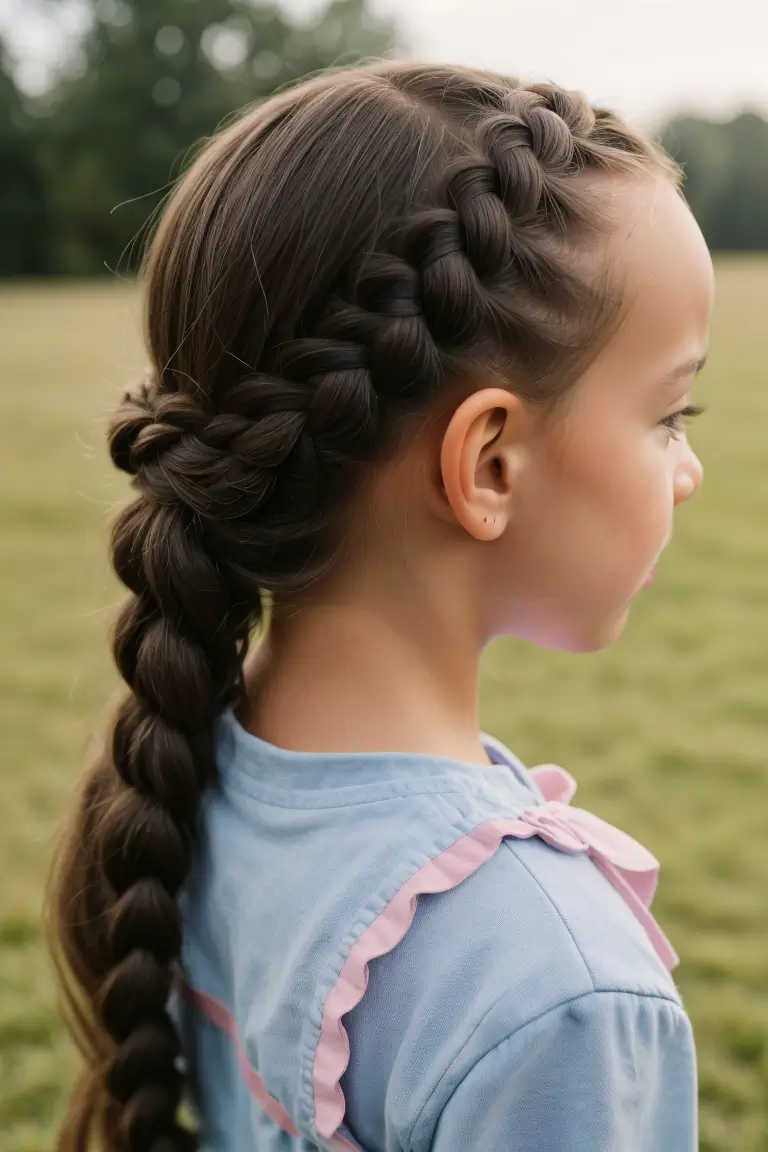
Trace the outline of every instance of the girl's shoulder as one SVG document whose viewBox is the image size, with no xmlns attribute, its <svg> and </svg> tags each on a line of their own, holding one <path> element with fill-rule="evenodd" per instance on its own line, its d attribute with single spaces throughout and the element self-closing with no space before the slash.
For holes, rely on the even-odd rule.
<svg viewBox="0 0 768 1152">
<path fill-rule="evenodd" d="M 367 992 L 344 1022 L 352 1054 L 345 1082 L 348 1123 L 365 1147 L 384 1147 L 382 1133 L 394 1125 L 402 1148 L 429 1147 L 441 1115 L 462 1083 L 468 1083 L 493 1061 L 505 1060 L 509 1091 L 523 1059 L 516 1047 L 547 1053 L 537 1069 L 540 1076 L 555 1074 L 546 1062 L 567 1050 L 588 1078 L 590 1031 L 598 1052 L 633 1046 L 632 1036 L 665 1033 L 678 1052 L 690 1095 L 693 1060 L 690 1030 L 677 990 L 646 929 L 622 895 L 586 853 L 565 852 L 536 837 L 504 837 L 497 851 L 458 885 L 420 899 L 411 926 L 396 949 L 370 962 Z M 617 1137 L 610 1147 L 630 1146 Z"/>
<path fill-rule="evenodd" d="M 220 750 L 221 788 L 206 803 L 201 861 L 186 899 L 186 959 L 198 991 L 224 1003 L 251 1071 L 303 1134 L 317 1141 L 331 1141 L 348 1126 L 368 1148 L 384 1147 L 383 1131 L 394 1125 L 405 1148 L 419 1126 L 434 1123 L 457 1085 L 498 1046 L 557 1020 L 561 1011 L 590 1012 L 616 998 L 623 1007 L 665 1006 L 683 1018 L 675 988 L 665 970 L 663 940 L 646 910 L 655 880 L 655 862 L 639 845 L 569 805 L 574 782 L 554 768 L 530 774 L 499 743 L 487 741 L 492 764 L 483 768 L 420 756 L 319 757 L 283 752 L 242 733 L 230 723 L 224 729 Z M 615 1028 L 625 1034 L 630 1026 L 614 1006 Z"/>
</svg>

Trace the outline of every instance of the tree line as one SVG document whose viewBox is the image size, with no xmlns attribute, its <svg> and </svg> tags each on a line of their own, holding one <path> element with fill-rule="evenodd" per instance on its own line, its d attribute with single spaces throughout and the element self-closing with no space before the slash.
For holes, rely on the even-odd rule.
<svg viewBox="0 0 768 1152">
<path fill-rule="evenodd" d="M 364 0 L 332 0 L 311 23 L 296 24 L 271 0 L 89 0 L 89 24 L 82 40 L 43 93 L 33 98 L 18 87 L 10 53 L 0 43 L 0 277 L 127 273 L 136 268 L 148 224 L 170 186 L 203 141 L 238 108 L 257 102 L 295 79 L 325 68 L 391 52 L 398 42 L 396 26 L 373 16 Z M 686 195 L 713 249 L 768 249 L 768 123 L 755 114 L 744 114 L 723 125 L 690 116 L 672 121 L 661 133 L 662 142 L 686 168 Z"/>
</svg>

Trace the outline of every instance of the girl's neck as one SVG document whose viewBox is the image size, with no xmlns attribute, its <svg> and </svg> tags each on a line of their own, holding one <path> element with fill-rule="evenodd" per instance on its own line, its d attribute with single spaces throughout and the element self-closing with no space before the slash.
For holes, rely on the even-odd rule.
<svg viewBox="0 0 768 1152">
<path fill-rule="evenodd" d="M 468 623 L 444 618 L 435 603 L 416 615 L 392 598 L 384 608 L 356 603 L 312 604 L 276 615 L 271 624 L 269 639 L 247 667 L 248 697 L 239 713 L 242 724 L 261 739 L 290 750 L 324 752 L 406 752 L 444 757 L 485 765 L 489 761 L 480 741 L 478 719 L 479 647 Z"/>
</svg>

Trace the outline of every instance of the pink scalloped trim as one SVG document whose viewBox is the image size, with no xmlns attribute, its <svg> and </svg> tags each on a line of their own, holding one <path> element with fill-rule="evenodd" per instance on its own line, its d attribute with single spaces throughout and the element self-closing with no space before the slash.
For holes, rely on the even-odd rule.
<svg viewBox="0 0 768 1152">
<path fill-rule="evenodd" d="M 547 764 L 532 771 L 545 802 L 525 811 L 520 818 L 491 819 L 478 825 L 412 875 L 355 942 L 324 1005 L 313 1068 L 316 1131 L 333 1152 L 356 1152 L 357 1146 L 339 1134 L 346 1106 L 340 1081 L 349 1063 L 349 1044 L 342 1018 L 362 1000 L 368 984 L 368 962 L 394 949 L 412 925 L 419 895 L 442 893 L 459 885 L 492 857 L 505 837 L 527 839 L 536 836 L 563 852 L 588 855 L 623 898 L 645 929 L 661 960 L 670 971 L 678 962 L 677 955 L 649 910 L 659 872 L 658 862 L 646 849 L 624 833 L 586 811 L 567 807 L 577 788 L 573 777 L 557 766 Z M 262 1079 L 247 1059 L 233 1015 L 218 1001 L 181 981 L 180 990 L 212 1022 L 229 1036 L 236 1048 L 246 1084 L 268 1117 L 284 1131 L 298 1138 L 298 1130 L 283 1106 L 269 1094 Z"/>
<path fill-rule="evenodd" d="M 291 1136 L 299 1138 L 300 1133 L 284 1108 L 267 1090 L 262 1078 L 250 1064 L 242 1045 L 236 1020 L 225 1006 L 217 1000 L 182 981 L 179 985 L 180 991 L 192 1003 L 216 1026 L 226 1033 L 236 1048 L 241 1068 L 247 1087 L 268 1117 L 279 1127 Z M 328 1147 L 334 1152 L 357 1152 L 357 1147 L 336 1132 L 328 1139 Z"/>
<path fill-rule="evenodd" d="M 325 1003 L 313 1068 L 316 1131 L 325 1139 L 331 1138 L 343 1121 L 346 1105 L 340 1081 L 349 1063 L 349 1042 L 342 1018 L 361 1002 L 367 987 L 369 962 L 392 950 L 401 941 L 412 924 L 419 895 L 442 893 L 459 885 L 494 855 L 504 837 L 523 839 L 538 836 L 552 847 L 573 854 L 587 854 L 619 893 L 645 929 L 659 958 L 669 971 L 679 963 L 677 955 L 649 910 L 659 872 L 658 862 L 641 844 L 589 812 L 568 807 L 577 787 L 573 778 L 557 765 L 542 765 L 531 772 L 545 801 L 525 811 L 520 818 L 492 819 L 481 823 L 413 874 L 355 942 Z"/>
<path fill-rule="evenodd" d="M 536 829 L 520 820 L 509 818 L 484 822 L 462 837 L 411 876 L 354 944 L 325 1003 L 313 1069 L 313 1084 L 315 1104 L 315 1128 L 326 1140 L 336 1132 L 344 1118 L 346 1104 L 340 1081 L 349 1063 L 349 1044 L 342 1018 L 362 1000 L 367 986 L 369 962 L 390 951 L 403 939 L 413 920 L 419 896 L 447 891 L 464 881 L 494 854 L 505 835 L 526 838 L 536 835 Z"/>
</svg>

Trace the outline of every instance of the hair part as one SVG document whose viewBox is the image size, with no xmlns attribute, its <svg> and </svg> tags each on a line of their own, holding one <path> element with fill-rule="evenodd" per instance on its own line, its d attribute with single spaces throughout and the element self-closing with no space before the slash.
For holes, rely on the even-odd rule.
<svg viewBox="0 0 768 1152">
<path fill-rule="evenodd" d="M 580 254 L 605 232 L 606 204 L 599 177 L 657 173 L 679 180 L 673 162 L 611 112 L 593 108 L 580 94 L 469 69 L 389 63 L 322 75 L 251 110 L 213 139 L 175 189 L 146 259 L 146 330 L 152 369 L 136 390 L 126 395 L 109 430 L 112 460 L 133 477 L 134 499 L 118 516 L 111 539 L 114 570 L 131 593 L 116 622 L 112 652 L 129 691 L 116 710 L 106 744 L 86 773 L 53 875 L 51 932 L 72 1028 L 87 1061 L 58 1142 L 59 1152 L 84 1152 L 94 1131 L 104 1152 L 179 1152 L 197 1145 L 178 1117 L 184 1089 L 179 1042 L 165 1007 L 181 960 L 182 922 L 177 901 L 193 860 L 202 794 L 215 783 L 215 720 L 244 697 L 243 662 L 267 595 L 283 601 L 328 573 L 338 554 L 346 507 L 375 462 L 396 450 L 414 417 L 423 418 L 451 384 L 489 367 L 529 400 L 552 400 L 567 391 L 604 337 L 618 302 L 614 289 L 586 273 Z"/>
</svg>

